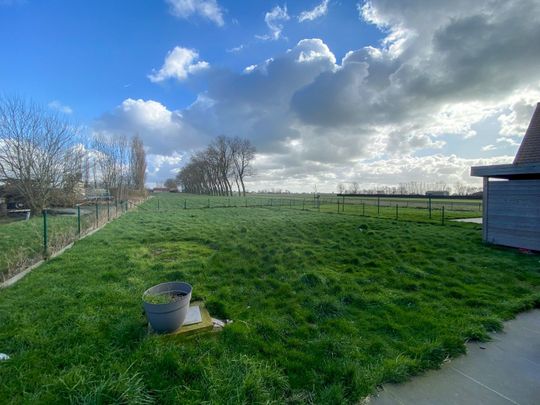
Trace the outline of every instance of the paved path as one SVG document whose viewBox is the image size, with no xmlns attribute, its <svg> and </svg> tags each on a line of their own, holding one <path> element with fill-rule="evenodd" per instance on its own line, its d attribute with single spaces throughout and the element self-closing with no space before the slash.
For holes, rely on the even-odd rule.
<svg viewBox="0 0 540 405">
<path fill-rule="evenodd" d="M 502 404 L 535 405 L 540 404 L 540 309 L 518 315 L 516 319 L 505 323 L 503 332 L 492 334 L 492 341 L 485 343 L 467 343 L 467 355 L 459 357 L 442 366 L 440 370 L 432 370 L 406 383 L 397 385 L 391 384 L 385 386 L 378 396 L 369 401 L 369 405 L 385 405 L 390 404 L 413 405 L 469 405 L 495 405 Z"/>
</svg>

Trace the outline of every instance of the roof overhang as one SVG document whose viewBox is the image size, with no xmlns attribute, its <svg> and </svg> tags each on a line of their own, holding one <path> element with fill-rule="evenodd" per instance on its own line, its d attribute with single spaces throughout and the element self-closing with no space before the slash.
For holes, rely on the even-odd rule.
<svg viewBox="0 0 540 405">
<path fill-rule="evenodd" d="M 512 164 L 482 166 L 475 166 L 471 168 L 471 176 L 480 177 L 488 177 L 508 179 L 540 179 L 540 163 L 535 163 L 533 164 L 516 165 Z"/>
</svg>

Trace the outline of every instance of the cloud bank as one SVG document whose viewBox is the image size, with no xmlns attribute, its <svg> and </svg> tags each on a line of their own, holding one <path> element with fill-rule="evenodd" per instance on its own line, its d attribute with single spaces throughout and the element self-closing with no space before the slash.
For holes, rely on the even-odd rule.
<svg viewBox="0 0 540 405">
<path fill-rule="evenodd" d="M 515 147 L 524 131 L 534 105 L 540 97 L 540 3 L 533 0 L 494 0 L 439 2 L 420 0 L 405 2 L 394 0 L 373 0 L 358 4 L 358 18 L 376 26 L 385 36 L 380 43 L 350 51 L 339 61 L 326 43 L 320 38 L 303 39 L 287 51 L 265 61 L 258 61 L 241 72 L 210 68 L 198 59 L 197 51 L 178 50 L 179 55 L 169 54 L 162 69 L 152 74 L 154 82 L 173 77 L 182 81 L 200 69 L 208 69 L 207 86 L 194 103 L 181 111 L 173 112 L 151 101 L 127 100 L 102 121 L 111 123 L 134 120 L 133 113 L 137 108 L 162 111 L 159 115 L 169 130 L 162 129 L 164 141 L 149 141 L 157 153 L 187 151 L 204 145 L 208 139 L 219 134 L 246 136 L 258 147 L 257 176 L 251 185 L 290 182 L 292 190 L 306 190 L 312 182 L 325 186 L 327 191 L 334 191 L 336 183 L 348 180 L 389 184 L 410 181 L 475 181 L 467 176 L 469 165 L 512 161 L 509 153 L 483 160 L 479 157 L 503 147 Z M 453 153 L 443 154 L 450 138 L 455 146 L 478 137 L 478 126 L 487 122 L 496 124 L 496 129 L 477 150 L 477 158 L 460 158 Z M 265 17 L 270 33 L 266 39 L 280 39 L 284 22 L 289 18 L 286 7 L 275 6 Z"/>
</svg>

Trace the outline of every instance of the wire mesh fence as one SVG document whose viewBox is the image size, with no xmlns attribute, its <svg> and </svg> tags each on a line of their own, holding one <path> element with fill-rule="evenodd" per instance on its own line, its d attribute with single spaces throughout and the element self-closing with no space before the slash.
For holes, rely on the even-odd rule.
<svg viewBox="0 0 540 405">
<path fill-rule="evenodd" d="M 4 218 L 0 224 L 0 283 L 1 283 L 33 264 L 49 257 L 72 243 L 120 216 L 124 213 L 140 205 L 145 199 L 117 201 L 97 201 L 80 204 L 73 207 L 52 208 L 46 209 L 40 214 L 29 217 L 22 215 L 18 218 Z"/>
<path fill-rule="evenodd" d="M 417 198 L 412 199 L 391 197 L 309 196 L 249 195 L 245 197 L 233 196 L 215 196 L 172 194 L 166 194 L 155 197 L 144 205 L 144 209 L 157 212 L 168 212 L 178 210 L 230 208 L 255 208 L 296 209 L 311 212 L 334 213 L 396 219 L 419 221 L 443 224 L 447 221 L 453 219 L 478 217 L 482 215 L 482 204 L 480 200 L 447 199 Z"/>
</svg>

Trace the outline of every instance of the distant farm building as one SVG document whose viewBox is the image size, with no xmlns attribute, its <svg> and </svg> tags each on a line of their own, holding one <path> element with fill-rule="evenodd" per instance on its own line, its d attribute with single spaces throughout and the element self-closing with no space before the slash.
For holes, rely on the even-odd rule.
<svg viewBox="0 0 540 405">
<path fill-rule="evenodd" d="M 448 196 L 450 195 L 449 191 L 426 191 L 426 196 L 432 196 L 443 197 Z"/>
<path fill-rule="evenodd" d="M 483 177 L 483 236 L 484 240 L 491 243 L 514 247 L 540 251 L 540 103 L 538 103 L 526 133 L 515 158 L 513 164 L 471 167 L 471 176 Z"/>
<path fill-rule="evenodd" d="M 169 192 L 169 188 L 161 187 L 156 187 L 151 190 L 154 193 L 164 193 Z"/>
</svg>

